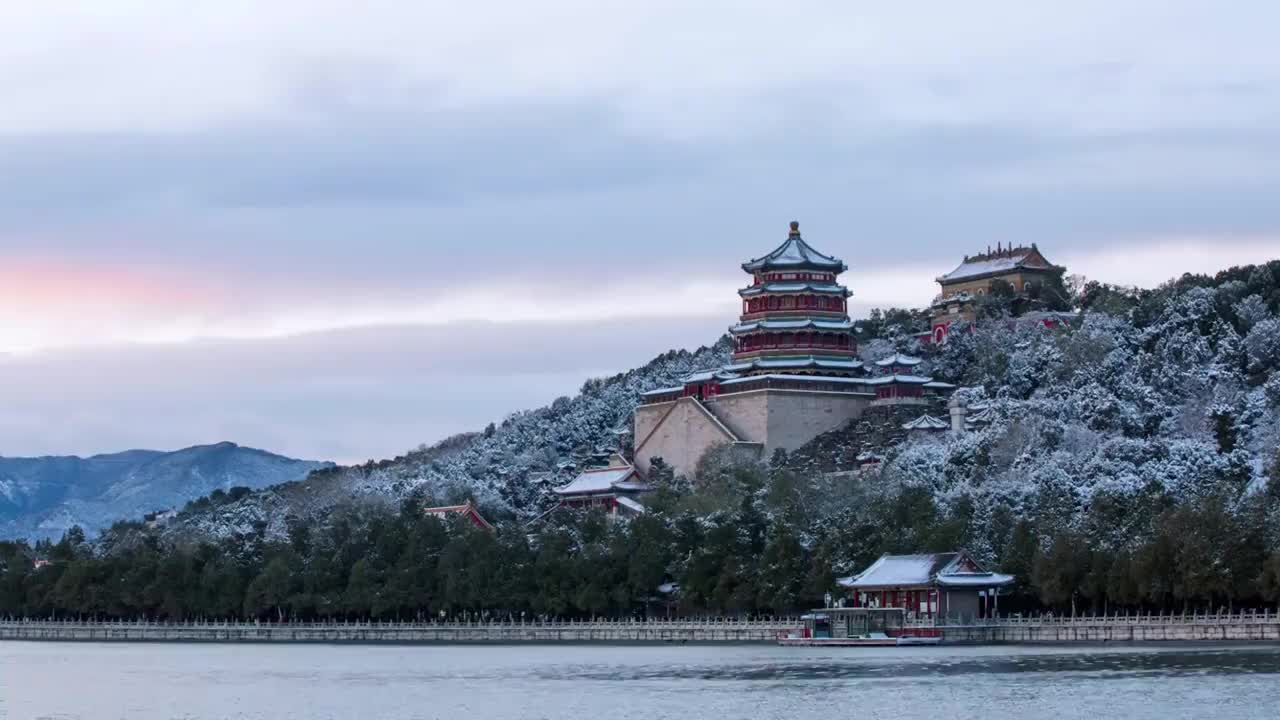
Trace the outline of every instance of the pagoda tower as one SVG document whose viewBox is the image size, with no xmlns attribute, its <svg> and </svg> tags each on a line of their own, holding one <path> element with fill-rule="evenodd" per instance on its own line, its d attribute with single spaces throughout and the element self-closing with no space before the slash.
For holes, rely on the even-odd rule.
<svg viewBox="0 0 1280 720">
<path fill-rule="evenodd" d="M 837 375 L 860 374 L 862 363 L 856 359 L 857 349 L 853 326 L 848 314 L 847 300 L 851 293 L 837 279 L 848 267 L 840 259 L 818 252 L 801 237 L 798 222 L 792 221 L 787 239 L 769 254 L 742 264 L 743 270 L 752 276 L 752 284 L 738 292 L 742 299 L 742 313 L 737 324 L 730 329 L 735 345 L 732 362 L 724 371 L 748 375 L 778 373 Z"/>
<path fill-rule="evenodd" d="M 793 451 L 821 434 L 844 427 L 870 407 L 881 405 L 918 405 L 925 414 L 956 387 L 914 372 L 924 360 L 900 354 L 875 362 L 882 374 L 871 376 L 857 358 L 857 347 L 847 305 L 850 292 L 838 280 L 847 267 L 840 259 L 820 253 L 805 242 L 795 221 L 785 241 L 765 256 L 741 264 L 752 283 L 741 290 L 742 314 L 731 330 L 735 345 L 731 363 L 719 368 L 701 369 L 682 378 L 679 384 L 643 392 L 633 417 L 633 451 L 636 474 L 644 478 L 657 457 L 678 474 L 694 478 L 701 460 L 712 448 L 752 460 L 770 459 L 778 449 Z"/>
</svg>

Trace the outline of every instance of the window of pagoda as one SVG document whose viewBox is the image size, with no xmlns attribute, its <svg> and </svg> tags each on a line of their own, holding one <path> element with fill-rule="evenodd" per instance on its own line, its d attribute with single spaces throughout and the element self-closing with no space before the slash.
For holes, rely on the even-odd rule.
<svg viewBox="0 0 1280 720">
<path fill-rule="evenodd" d="M 883 386 L 877 389 L 877 399 L 906 398 L 918 398 L 923 396 L 923 389 L 918 386 L 902 386 L 894 384 Z"/>
<path fill-rule="evenodd" d="M 755 281 L 758 285 L 763 282 L 795 282 L 800 281 L 832 283 L 836 277 L 830 273 L 807 271 L 797 271 L 795 272 L 774 272 L 762 274 L 758 273 L 754 274 Z"/>
</svg>

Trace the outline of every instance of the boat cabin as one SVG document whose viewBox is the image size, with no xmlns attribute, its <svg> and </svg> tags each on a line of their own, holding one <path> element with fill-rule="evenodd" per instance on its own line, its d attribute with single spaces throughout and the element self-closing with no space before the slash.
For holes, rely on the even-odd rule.
<svg viewBox="0 0 1280 720">
<path fill-rule="evenodd" d="M 779 644 L 786 646 L 877 646 L 936 645 L 942 640 L 939 628 L 929 627 L 909 626 L 904 608 L 846 607 L 831 607 L 812 610 L 801 618 L 805 625 L 798 631 L 789 632 L 779 637 Z"/>
<path fill-rule="evenodd" d="M 905 625 L 905 611 L 901 608 L 827 608 L 813 611 L 803 617 L 808 637 L 816 639 L 836 639 L 865 638 L 881 635 L 888 637 L 895 636 Z"/>
</svg>

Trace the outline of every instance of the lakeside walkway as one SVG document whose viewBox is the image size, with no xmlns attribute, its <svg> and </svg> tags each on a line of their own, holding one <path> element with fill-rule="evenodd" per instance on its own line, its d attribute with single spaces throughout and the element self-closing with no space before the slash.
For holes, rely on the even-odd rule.
<svg viewBox="0 0 1280 720">
<path fill-rule="evenodd" d="M 444 644 L 577 643 L 767 643 L 804 625 L 798 617 L 760 619 L 714 619 L 475 622 L 329 622 L 323 623 L 161 622 L 14 620 L 0 621 L 0 641 L 289 643 Z M 947 644 L 1159 642 L 1280 642 L 1280 614 L 1269 610 L 1200 614 L 1141 614 L 1098 616 L 1039 616 L 973 620 L 908 621 L 908 628 L 936 628 Z"/>
<path fill-rule="evenodd" d="M 1280 613 L 1269 610 L 1213 613 L 1182 613 L 1057 616 L 1047 615 L 1003 618 L 966 622 L 943 622 L 923 627 L 939 627 L 946 643 L 1076 643 L 1137 642 L 1226 642 L 1236 641 L 1280 642 Z M 918 622 L 908 626 L 922 626 Z"/>
<path fill-rule="evenodd" d="M 148 622 L 0 621 L 0 640 L 69 641 L 359 643 L 419 644 L 432 643 L 688 643 L 763 642 L 775 640 L 779 633 L 801 626 L 797 618 L 781 618 L 768 620 L 706 619 L 626 621 L 400 622 L 262 623 L 202 622 L 174 623 Z"/>
</svg>

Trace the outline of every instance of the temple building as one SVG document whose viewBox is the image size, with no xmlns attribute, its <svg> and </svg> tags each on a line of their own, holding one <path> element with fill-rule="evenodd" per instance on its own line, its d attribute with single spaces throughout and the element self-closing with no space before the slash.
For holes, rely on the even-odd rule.
<svg viewBox="0 0 1280 720">
<path fill-rule="evenodd" d="M 430 515 L 445 520 L 451 516 L 463 516 L 476 528 L 487 531 L 494 531 L 494 526 L 481 515 L 471 500 L 467 500 L 463 505 L 444 506 L 424 508 L 422 512 L 426 515 Z"/>
<path fill-rule="evenodd" d="M 1063 272 L 1063 268 L 1049 263 L 1034 243 L 1029 247 L 1001 247 L 983 254 L 965 257 L 960 265 L 950 272 L 937 278 L 940 290 L 931 307 L 931 332 L 927 339 L 937 343 L 944 343 L 951 326 L 959 322 L 971 323 L 976 319 L 975 303 L 979 298 L 990 293 L 995 282 L 1007 282 L 1017 294 L 1024 294 L 1032 285 L 1042 284 Z"/>
<path fill-rule="evenodd" d="M 642 514 L 645 510 L 642 501 L 642 495 L 654 489 L 640 477 L 635 468 L 620 455 L 614 453 L 607 466 L 582 471 L 570 483 L 552 490 L 560 497 L 558 508 L 601 508 L 611 517 Z"/>
<path fill-rule="evenodd" d="M 884 555 L 859 574 L 837 580 L 839 586 L 849 591 L 849 607 L 905 608 L 909 616 L 924 618 L 945 617 L 976 618 L 991 617 L 997 613 L 999 589 L 1015 582 L 1012 576 L 988 571 L 978 564 L 966 551 L 910 555 Z"/>
<path fill-rule="evenodd" d="M 786 239 L 770 253 L 741 264 L 751 283 L 739 291 L 743 313 L 730 329 L 735 348 L 729 365 L 688 375 L 679 386 L 659 389 L 644 394 L 634 416 L 634 455 L 636 468 L 643 477 L 653 457 L 660 457 L 679 474 L 692 475 L 701 456 L 718 445 L 751 458 L 769 457 L 776 449 L 794 450 L 820 434 L 840 428 L 873 404 L 931 404 L 955 387 L 911 372 L 921 360 L 898 354 L 867 369 L 859 359 L 854 327 L 848 315 L 849 290 L 838 281 L 847 264 L 812 247 L 802 237 L 797 223 L 792 222 Z M 872 370 L 889 374 L 868 378 Z"/>
</svg>

